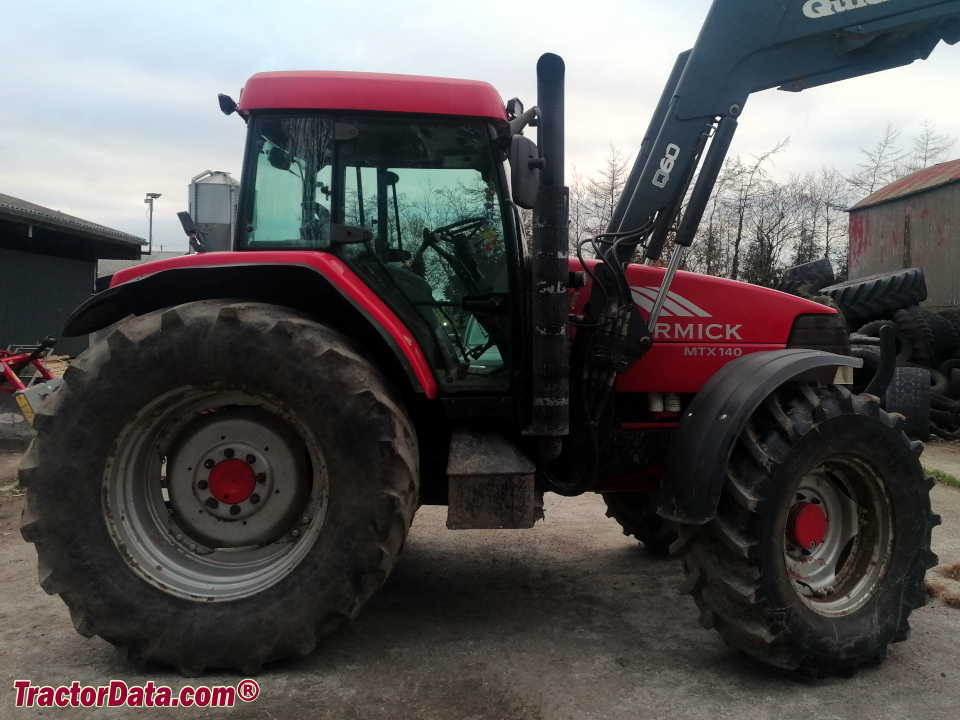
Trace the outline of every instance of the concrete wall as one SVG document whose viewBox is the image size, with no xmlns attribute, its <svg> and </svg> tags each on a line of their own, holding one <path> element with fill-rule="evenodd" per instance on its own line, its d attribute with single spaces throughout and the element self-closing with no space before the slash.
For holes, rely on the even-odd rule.
<svg viewBox="0 0 960 720">
<path fill-rule="evenodd" d="M 0 249 L 0 350 L 12 344 L 34 344 L 50 334 L 59 339 L 54 353 L 76 356 L 88 346 L 88 338 L 62 338 L 60 334 L 64 323 L 69 314 L 92 294 L 96 275 L 96 263 L 4 249 Z"/>
</svg>

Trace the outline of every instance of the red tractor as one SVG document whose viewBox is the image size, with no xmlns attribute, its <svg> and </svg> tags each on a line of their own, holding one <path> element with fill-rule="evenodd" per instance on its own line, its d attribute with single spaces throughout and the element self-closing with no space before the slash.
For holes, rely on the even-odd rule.
<svg viewBox="0 0 960 720">
<path fill-rule="evenodd" d="M 932 565 L 929 485 L 899 416 L 885 413 L 877 396 L 846 390 L 856 367 L 842 315 L 823 305 L 751 285 L 679 271 L 750 93 L 772 87 L 797 90 L 912 62 L 960 36 L 958 0 L 715 0 L 696 46 L 677 60 L 610 228 L 588 241 L 593 257 L 568 259 L 567 191 L 563 184 L 563 62 L 547 54 L 538 63 L 539 105 L 526 111 L 482 82 L 326 71 L 263 73 L 249 79 L 237 104 L 221 95 L 221 107 L 249 124 L 234 251 L 198 254 L 124 270 L 71 316 L 64 335 L 81 335 L 129 318 L 78 358 L 36 416 L 37 436 L 19 471 L 27 492 L 21 534 L 36 545 L 41 586 L 64 599 L 79 633 L 102 636 L 132 659 L 170 664 L 189 676 L 224 666 L 252 674 L 265 662 L 311 653 L 320 638 L 348 622 L 386 581 L 419 504 L 447 504 L 450 528 L 528 528 L 542 517 L 542 493 L 602 493 L 613 518 L 651 549 L 680 553 L 702 625 L 715 627 L 729 645 L 771 667 L 802 676 L 844 675 L 883 658 L 889 643 L 907 638 L 909 612 L 924 603 L 923 574 Z M 520 208 L 533 208 L 532 237 L 524 236 Z M 538 144 L 521 134 L 528 125 L 538 127 Z M 658 262 L 668 240 L 672 249 L 665 267 Z"/>
</svg>

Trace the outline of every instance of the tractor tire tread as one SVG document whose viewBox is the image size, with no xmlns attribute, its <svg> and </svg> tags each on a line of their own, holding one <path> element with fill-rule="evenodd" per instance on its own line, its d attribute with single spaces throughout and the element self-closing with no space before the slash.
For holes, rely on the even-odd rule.
<svg viewBox="0 0 960 720">
<path fill-rule="evenodd" d="M 885 658 L 887 643 L 903 638 L 910 610 L 926 602 L 923 583 L 932 524 L 926 487 L 901 489 L 911 495 L 914 508 L 921 508 L 923 517 L 916 519 L 924 548 L 911 555 L 913 560 L 902 581 L 902 601 L 897 608 L 883 608 L 893 614 L 892 629 L 856 655 L 845 652 L 843 644 L 831 637 L 817 637 L 784 615 L 775 581 L 763 579 L 761 552 L 763 514 L 771 512 L 767 493 L 755 490 L 751 494 L 761 500 L 755 508 L 747 507 L 736 499 L 743 489 L 733 489 L 728 475 L 715 519 L 692 534 L 682 559 L 686 578 L 681 590 L 692 595 L 700 611 L 701 624 L 713 626 L 728 645 L 764 666 L 798 678 L 817 678 L 834 675 L 848 677 L 861 667 L 875 665 Z M 795 421 L 801 440 L 808 434 L 817 435 L 819 425 L 840 415 L 852 413 L 883 419 L 883 413 L 876 407 L 868 409 L 869 401 L 850 402 L 849 392 L 841 388 L 820 388 L 801 385 L 793 392 L 780 395 L 786 415 Z M 744 443 L 745 432 L 735 447 L 728 467 L 741 477 L 736 484 L 756 488 L 771 488 L 777 466 L 757 459 L 757 453 L 747 446 L 758 445 L 798 444 L 765 412 L 757 411 L 748 423 L 751 439 Z M 899 459 L 916 464 L 916 473 L 920 473 L 919 462 L 913 456 L 908 438 L 897 432 L 901 444 Z"/>
<path fill-rule="evenodd" d="M 20 527 L 24 540 L 35 544 L 43 590 L 60 594 L 80 635 L 100 635 L 135 663 L 154 662 L 170 666 L 192 678 L 211 668 L 232 668 L 251 675 L 265 663 L 312 653 L 319 639 L 349 622 L 385 581 L 402 546 L 416 510 L 419 479 L 417 441 L 413 425 L 384 378 L 352 340 L 306 316 L 278 306 L 243 301 L 215 300 L 190 303 L 129 320 L 79 356 L 65 377 L 65 383 L 41 408 L 45 418 L 23 462 L 27 489 Z M 84 458 L 84 427 L 96 422 L 86 407 L 92 387 L 106 396 L 122 396 L 132 370 L 141 382 L 169 370 L 170 362 L 186 364 L 209 339 L 220 335 L 239 355 L 249 354 L 251 337 L 266 345 L 279 332 L 288 338 L 280 349 L 298 348 L 298 362 L 336 365 L 335 378 L 315 381 L 354 388 L 338 421 L 353 422 L 374 408 L 380 421 L 375 425 L 378 469 L 370 471 L 368 496 L 380 498 L 367 523 L 367 538 L 355 538 L 355 560 L 343 562 L 353 569 L 339 581 L 323 584 L 326 602 L 307 602 L 314 578 L 297 579 L 299 566 L 282 580 L 258 593 L 252 600 L 198 605 L 159 592 L 141 580 L 143 598 L 134 602 L 173 617 L 189 618 L 189 626 L 164 625 L 164 633 L 134 621 L 118 607 L 117 591 L 108 582 L 90 582 L 95 555 L 112 568 L 103 572 L 131 574 L 104 530 L 98 546 L 77 554 L 71 530 L 82 527 L 81 512 L 57 500 L 58 490 L 81 474 L 90 486 L 103 482 L 96 471 L 83 471 L 93 458 Z M 239 612 L 252 608 L 251 601 L 260 608 L 255 631 L 220 642 L 213 641 L 212 626 L 237 624 Z M 218 372 L 216 367 L 196 371 L 200 377 Z M 191 341 L 188 348 L 178 339 L 182 334 Z M 167 348 L 174 357 L 164 357 L 160 349 Z"/>
</svg>

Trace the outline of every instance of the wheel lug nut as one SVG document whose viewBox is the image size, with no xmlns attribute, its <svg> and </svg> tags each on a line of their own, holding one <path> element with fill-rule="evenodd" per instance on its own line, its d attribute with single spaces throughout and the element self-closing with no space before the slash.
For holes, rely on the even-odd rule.
<svg viewBox="0 0 960 720">
<path fill-rule="evenodd" d="M 248 454 L 247 456 L 246 454 L 245 460 L 248 464 L 252 465 L 256 462 L 256 458 L 252 454 Z"/>
<path fill-rule="evenodd" d="M 229 448 L 224 450 L 224 456 L 228 458 L 233 458 L 235 454 L 235 450 Z"/>
<path fill-rule="evenodd" d="M 235 504 L 231 506 L 229 511 L 231 515 L 238 515 L 241 511 L 241 509 L 239 505 Z"/>
<path fill-rule="evenodd" d="M 204 467 L 208 469 L 212 469 L 215 465 L 215 461 L 212 459 L 207 459 L 204 463 Z"/>
<path fill-rule="evenodd" d="M 267 477 L 265 473 L 259 473 L 256 475 L 256 479 L 258 483 L 265 483 L 267 479 Z"/>
<path fill-rule="evenodd" d="M 219 502 L 214 498 L 208 498 L 204 504 L 211 509 L 215 509 L 219 507 Z"/>
<path fill-rule="evenodd" d="M 182 541 L 183 539 L 183 535 L 178 533 L 175 537 L 176 540 L 178 541 Z"/>
<path fill-rule="evenodd" d="M 189 550 L 192 552 L 194 552 L 197 550 L 197 546 L 195 544 L 191 543 L 189 546 Z"/>
<path fill-rule="evenodd" d="M 299 537 L 301 531 L 294 529 L 291 534 L 293 538 Z"/>
<path fill-rule="evenodd" d="M 200 480 L 197 484 L 198 489 L 201 490 L 206 490 L 208 487 L 208 482 L 205 480 Z"/>
<path fill-rule="evenodd" d="M 249 502 L 252 504 L 257 504 L 259 503 L 261 499 L 259 495 L 255 493 L 249 497 Z"/>
<path fill-rule="evenodd" d="M 309 524 L 310 520 L 309 516 L 304 516 L 302 519 L 302 524 L 306 525 Z"/>
</svg>

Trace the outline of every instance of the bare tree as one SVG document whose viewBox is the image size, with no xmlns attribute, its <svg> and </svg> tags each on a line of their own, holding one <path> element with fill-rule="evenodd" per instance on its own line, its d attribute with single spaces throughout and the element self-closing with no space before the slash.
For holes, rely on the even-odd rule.
<svg viewBox="0 0 960 720">
<path fill-rule="evenodd" d="M 587 182 L 576 166 L 571 166 L 571 172 L 569 186 L 569 254 L 575 257 L 578 243 L 589 234 L 587 228 L 590 223 Z"/>
<path fill-rule="evenodd" d="M 736 223 L 736 229 L 733 241 L 733 248 L 730 275 L 731 279 L 738 279 L 740 272 L 740 260 L 745 228 L 750 208 L 755 200 L 754 191 L 769 178 L 764 166 L 777 154 L 783 151 L 789 143 L 789 137 L 778 143 L 774 148 L 758 156 L 753 156 L 753 164 L 743 164 L 738 157 L 730 169 L 732 176 L 731 184 L 733 209 Z"/>
<path fill-rule="evenodd" d="M 911 150 L 904 160 L 900 173 L 902 176 L 921 170 L 948 159 L 953 148 L 956 144 L 956 138 L 944 133 L 938 132 L 934 124 L 926 119 L 921 122 L 922 130 L 913 138 Z"/>
<path fill-rule="evenodd" d="M 630 156 L 624 156 L 620 147 L 611 142 L 605 166 L 598 171 L 596 177 L 588 177 L 585 182 L 587 219 L 584 228 L 586 234 L 595 235 L 605 232 L 622 193 L 629 171 Z"/>
<path fill-rule="evenodd" d="M 848 183 L 864 197 L 871 195 L 877 190 L 901 177 L 905 154 L 899 145 L 901 130 L 894 125 L 888 122 L 882 137 L 872 150 L 861 150 L 865 158 L 857 167 L 856 171 L 847 178 Z"/>
</svg>

